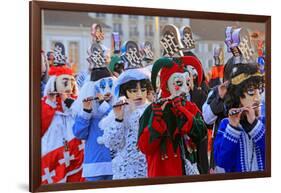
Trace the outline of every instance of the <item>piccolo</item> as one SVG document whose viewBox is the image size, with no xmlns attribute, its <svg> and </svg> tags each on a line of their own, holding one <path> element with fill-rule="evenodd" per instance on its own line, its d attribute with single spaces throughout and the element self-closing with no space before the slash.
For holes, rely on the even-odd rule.
<svg viewBox="0 0 281 193">
<path fill-rule="evenodd" d="M 238 108 L 240 109 L 233 110 L 227 114 L 230 116 L 232 116 L 240 113 L 246 110 L 243 108 Z M 262 106 L 262 104 L 256 104 L 258 105 L 254 105 L 250 108 L 254 109 L 258 108 Z"/>
<path fill-rule="evenodd" d="M 155 101 L 155 103 L 162 104 L 166 102 L 167 101 L 171 101 L 175 98 L 178 97 L 182 97 L 184 100 L 186 98 L 186 94 L 184 93 L 178 96 L 172 97 L 174 98 L 169 97 L 165 98 L 161 98 Z"/>
<path fill-rule="evenodd" d="M 72 94 L 74 93 L 64 92 L 58 92 L 54 91 L 52 92 L 48 92 L 48 95 L 53 95 L 66 94 Z"/>
<path fill-rule="evenodd" d="M 85 99 L 84 98 L 83 102 L 87 102 L 95 100 L 98 100 L 100 98 L 96 97 L 89 97 Z"/>
<path fill-rule="evenodd" d="M 96 100 L 100 100 L 98 99 L 100 98 L 96 97 L 91 96 L 91 97 L 86 98 L 82 101 L 85 102 Z M 103 96 L 109 97 L 110 95 L 111 94 L 107 94 Z"/>
<path fill-rule="evenodd" d="M 113 105 L 113 108 L 122 106 L 130 104 L 127 102 L 123 102 L 121 103 L 120 103 Z"/>
</svg>

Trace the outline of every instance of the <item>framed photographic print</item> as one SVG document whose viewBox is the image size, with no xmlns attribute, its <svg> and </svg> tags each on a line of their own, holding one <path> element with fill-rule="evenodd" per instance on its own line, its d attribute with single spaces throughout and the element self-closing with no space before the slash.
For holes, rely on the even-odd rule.
<svg viewBox="0 0 281 193">
<path fill-rule="evenodd" d="M 38 1 L 30 1 L 30 188 L 30 192 L 129 186 L 232 179 L 271 177 L 271 16 L 202 12 L 148 8 Z"/>
</svg>

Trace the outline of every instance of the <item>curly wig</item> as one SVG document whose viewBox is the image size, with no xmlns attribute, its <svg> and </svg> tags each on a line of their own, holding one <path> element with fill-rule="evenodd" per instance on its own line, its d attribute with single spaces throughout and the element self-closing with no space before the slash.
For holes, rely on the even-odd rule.
<svg viewBox="0 0 281 193">
<path fill-rule="evenodd" d="M 258 64 L 241 64 L 241 63 L 236 66 L 235 66 L 230 74 L 230 82 L 227 88 L 227 92 L 224 98 L 224 101 L 227 113 L 228 113 L 229 109 L 234 108 L 239 108 L 240 106 L 240 98 L 244 98 L 245 97 L 244 93 L 246 92 L 249 87 L 259 88 L 264 87 L 264 77 L 262 76 L 251 76 L 258 72 L 259 72 L 259 68 Z M 233 84 L 231 80 L 236 77 L 243 73 L 248 76 L 250 75 L 250 77 L 246 79 L 237 85 L 238 84 Z"/>
</svg>

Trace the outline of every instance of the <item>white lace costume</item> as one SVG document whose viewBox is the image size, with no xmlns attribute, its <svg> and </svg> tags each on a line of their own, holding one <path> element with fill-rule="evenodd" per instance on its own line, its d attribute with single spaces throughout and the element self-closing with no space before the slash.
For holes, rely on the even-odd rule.
<svg viewBox="0 0 281 193">
<path fill-rule="evenodd" d="M 148 105 L 149 104 L 144 104 L 131 111 L 129 105 L 125 106 L 124 111 L 124 118 L 123 122 L 119 122 L 115 121 L 115 116 L 113 110 L 111 111 L 109 115 L 102 120 L 99 124 L 100 128 L 104 129 L 104 135 L 98 139 L 98 143 L 104 143 L 106 147 L 107 147 L 116 152 L 114 159 L 112 161 L 113 179 L 121 179 L 140 178 L 147 177 L 147 164 L 145 156 L 137 148 L 137 144 L 139 124 L 139 119 Z"/>
</svg>

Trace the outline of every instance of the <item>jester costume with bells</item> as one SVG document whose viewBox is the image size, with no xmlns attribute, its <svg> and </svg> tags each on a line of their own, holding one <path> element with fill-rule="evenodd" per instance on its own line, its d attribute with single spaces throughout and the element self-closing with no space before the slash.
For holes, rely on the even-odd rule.
<svg viewBox="0 0 281 193">
<path fill-rule="evenodd" d="M 188 92 L 188 87 L 186 65 L 191 65 L 195 67 L 199 75 L 199 86 L 202 80 L 202 69 L 199 67 L 200 63 L 195 57 L 189 56 L 185 56 L 177 59 L 167 58 L 161 58 L 156 61 L 153 66 L 151 78 L 153 87 L 156 91 L 156 79 L 160 70 L 160 84 L 161 96 L 159 100 L 151 104 L 145 111 L 140 120 L 138 147 L 146 156 L 148 165 L 148 176 L 151 177 L 192 175 L 199 174 L 200 167 L 196 162 L 196 147 L 206 136 L 207 131 L 201 116 L 201 112 L 195 104 L 186 100 L 186 92 Z"/>
<path fill-rule="evenodd" d="M 62 59 L 60 65 L 56 59 L 56 66 L 52 66 L 49 71 L 49 75 L 50 77 L 46 85 L 44 92 L 44 96 L 41 101 L 42 109 L 41 118 L 42 116 L 41 131 L 42 138 L 41 141 L 42 144 L 41 149 L 42 184 L 73 182 L 83 181 L 82 175 L 83 149 L 83 142 L 74 137 L 72 130 L 72 126 L 74 123 L 74 118 L 71 110 L 71 106 L 77 95 L 77 86 L 71 70 L 64 63 L 64 59 Z M 58 44 L 56 45 L 60 46 L 63 44 Z M 64 47 L 60 47 L 59 49 Z"/>
</svg>

